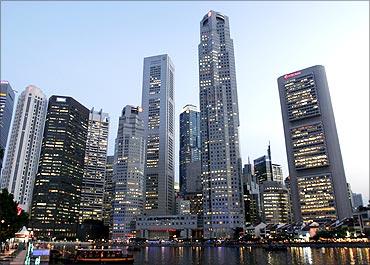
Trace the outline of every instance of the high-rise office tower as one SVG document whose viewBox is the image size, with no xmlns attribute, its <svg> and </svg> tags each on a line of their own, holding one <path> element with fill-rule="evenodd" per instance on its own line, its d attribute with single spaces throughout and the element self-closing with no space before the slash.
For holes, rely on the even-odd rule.
<svg viewBox="0 0 370 265">
<path fill-rule="evenodd" d="M 101 110 L 98 112 L 92 109 L 89 115 L 89 119 L 87 139 L 86 145 L 85 160 L 84 174 L 82 182 L 81 194 L 80 217 L 80 223 L 88 219 L 103 220 L 103 208 L 104 186 L 107 155 L 108 138 L 109 126 L 109 115 Z"/>
<path fill-rule="evenodd" d="M 290 212 L 290 205 L 289 194 L 288 190 L 281 182 L 273 181 L 264 181 L 260 186 L 260 190 L 262 209 L 263 222 L 270 224 L 280 224 L 284 223 L 285 224 L 289 222 Z"/>
<path fill-rule="evenodd" d="M 139 107 L 127 106 L 123 109 L 119 122 L 117 137 L 115 143 L 115 148 L 113 182 L 113 223 L 112 238 L 116 240 L 123 240 L 134 236 L 136 217 L 143 213 L 144 203 L 144 175 L 145 153 L 145 144 L 144 125 L 143 120 L 139 117 L 139 113 L 143 110 Z"/>
<path fill-rule="evenodd" d="M 217 237 L 228 237 L 232 236 L 236 227 L 244 227 L 243 192 L 241 174 L 241 161 L 239 147 L 239 117 L 233 41 L 230 37 L 229 17 L 214 11 L 209 11 L 200 22 L 200 43 L 198 47 L 199 57 L 199 72 L 200 102 L 201 152 L 202 178 L 204 202 L 204 238 Z"/>
<path fill-rule="evenodd" d="M 4 166 L 1 187 L 6 188 L 14 195 L 14 199 L 19 202 L 19 206 L 24 210 L 28 212 L 31 204 L 35 178 L 37 172 L 43 133 L 47 108 L 47 98 L 40 89 L 34 86 L 27 86 L 18 99 L 8 147 L 6 160 Z"/>
<path fill-rule="evenodd" d="M 200 157 L 201 153 L 200 150 L 201 146 L 200 141 L 200 113 L 194 105 L 186 105 L 182 110 L 180 117 L 180 140 L 179 163 L 180 194 L 184 195 L 187 193 L 200 192 L 201 190 L 201 166 Z"/>
<path fill-rule="evenodd" d="M 278 182 L 283 183 L 284 179 L 281 165 L 272 163 L 272 177 L 273 181 L 277 181 Z"/>
<path fill-rule="evenodd" d="M 104 187 L 103 208 L 103 219 L 104 225 L 109 227 L 110 235 L 111 233 L 113 224 L 112 223 L 112 212 L 113 190 L 113 183 L 112 185 L 113 172 L 114 156 L 107 156 L 106 168 L 105 175 Z"/>
<path fill-rule="evenodd" d="M 252 165 L 250 163 L 248 157 L 248 164 L 245 164 L 243 168 L 243 198 L 244 202 L 245 224 L 253 224 L 261 221 L 260 216 L 260 200 L 259 187 L 258 183 L 257 178 L 253 173 L 252 169 Z"/>
<path fill-rule="evenodd" d="M 175 107 L 174 102 L 174 66 L 167 54 L 144 58 L 142 98 L 142 106 L 143 110 L 142 115 L 145 129 L 146 145 L 146 161 L 145 165 L 146 195 L 145 210 L 147 215 L 164 215 L 173 214 L 174 210 L 174 178 L 175 146 L 174 111 Z"/>
<path fill-rule="evenodd" d="M 257 179 L 259 185 L 260 184 L 261 184 L 265 181 L 272 181 L 273 179 L 273 170 L 271 158 L 271 149 L 269 144 L 267 152 L 267 155 L 262 156 L 254 160 L 254 173 Z"/>
<path fill-rule="evenodd" d="M 31 212 L 31 225 L 37 237 L 75 238 L 77 226 L 79 221 L 81 189 L 84 172 L 84 163 L 89 117 L 89 110 L 81 104 L 71 97 L 59 96 L 51 96 L 49 100 L 38 171 L 36 177 Z"/>
<path fill-rule="evenodd" d="M 290 180 L 290 176 L 289 176 L 285 178 L 284 183 L 284 184 L 288 191 L 290 204 L 289 207 L 289 223 L 293 223 L 294 222 L 293 209 L 292 200 L 291 185 Z"/>
<path fill-rule="evenodd" d="M 15 95 L 13 90 L 10 85 L 8 81 L 4 81 L 2 80 L 0 84 L 0 185 L 1 183 L 1 171 L 3 163 L 3 159 L 5 154 L 6 145 L 12 117 Z"/>
<path fill-rule="evenodd" d="M 360 193 L 353 193 L 353 208 L 359 208 L 357 207 L 362 206 L 364 205 L 363 203 L 362 194 Z"/>
<path fill-rule="evenodd" d="M 325 70 L 323 66 L 314 66 L 279 77 L 278 82 L 282 115 L 283 119 L 286 147 L 290 178 L 294 216 L 296 221 L 324 221 L 343 218 L 351 216 L 351 209 L 348 197 L 346 181 L 340 148 Z"/>
</svg>

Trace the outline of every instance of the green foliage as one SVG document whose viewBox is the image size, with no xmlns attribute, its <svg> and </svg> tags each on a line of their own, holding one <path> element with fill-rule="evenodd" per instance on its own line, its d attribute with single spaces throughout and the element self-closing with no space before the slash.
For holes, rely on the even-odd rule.
<svg viewBox="0 0 370 265">
<path fill-rule="evenodd" d="M 13 194 L 10 194 L 7 189 L 3 189 L 0 194 L 0 242 L 3 242 L 7 239 L 14 237 L 14 234 L 24 226 L 28 226 L 28 214 L 24 211 L 19 215 L 17 215 L 17 204 L 14 200 Z"/>
</svg>

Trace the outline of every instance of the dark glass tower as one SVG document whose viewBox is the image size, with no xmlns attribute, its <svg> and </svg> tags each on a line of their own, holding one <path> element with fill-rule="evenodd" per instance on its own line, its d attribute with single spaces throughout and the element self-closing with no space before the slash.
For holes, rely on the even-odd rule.
<svg viewBox="0 0 370 265">
<path fill-rule="evenodd" d="M 188 193 L 199 192 L 201 191 L 201 179 L 200 150 L 201 146 L 200 141 L 200 114 L 196 107 L 192 105 L 186 105 L 183 109 L 180 115 L 180 140 L 179 163 L 179 169 L 180 191 L 181 194 L 184 195 Z"/>
<path fill-rule="evenodd" d="M 325 70 L 323 66 L 318 65 L 285 75 L 278 78 L 278 82 L 285 137 L 294 215 L 296 221 L 311 221 L 324 222 L 335 219 L 340 219 L 352 216 L 341 153 Z"/>
<path fill-rule="evenodd" d="M 1 81 L 0 94 L 0 178 L 1 176 L 1 172 L 3 160 L 3 158 L 5 154 L 5 150 L 9 131 L 12 117 L 14 103 L 15 95 L 8 81 Z"/>
<path fill-rule="evenodd" d="M 239 146 L 239 118 L 235 64 L 233 41 L 230 37 L 229 17 L 214 11 L 209 11 L 200 22 L 200 42 L 198 46 L 199 66 L 200 107 L 201 147 L 201 160 L 202 172 L 204 220 L 204 238 L 212 237 L 225 238 L 232 237 L 236 228 L 244 228 L 244 222 L 243 189 L 241 175 L 241 162 Z"/>
<path fill-rule="evenodd" d="M 84 163 L 89 117 L 89 110 L 71 97 L 57 96 L 52 96 L 49 101 L 40 158 L 38 171 L 35 182 L 31 212 L 31 223 L 36 237 L 41 237 L 72 238 L 76 237 L 76 231 L 79 217 L 81 188 L 84 171 Z"/>
</svg>

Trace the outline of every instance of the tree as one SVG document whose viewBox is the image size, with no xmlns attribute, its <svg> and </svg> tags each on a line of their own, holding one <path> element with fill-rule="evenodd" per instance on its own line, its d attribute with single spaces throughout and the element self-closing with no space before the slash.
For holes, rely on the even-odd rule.
<svg viewBox="0 0 370 265">
<path fill-rule="evenodd" d="M 0 195 L 0 242 L 3 242 L 10 238 L 14 237 L 15 233 L 23 227 L 28 225 L 28 214 L 24 211 L 18 212 L 18 203 L 14 201 L 14 197 L 13 194 L 10 194 L 7 189 L 3 189 Z"/>
</svg>

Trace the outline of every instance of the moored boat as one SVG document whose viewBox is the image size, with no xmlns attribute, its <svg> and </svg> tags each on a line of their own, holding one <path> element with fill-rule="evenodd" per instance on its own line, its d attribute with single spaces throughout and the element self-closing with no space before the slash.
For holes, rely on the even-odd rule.
<svg viewBox="0 0 370 265">
<path fill-rule="evenodd" d="M 123 249 L 78 249 L 76 254 L 75 261 L 76 263 L 81 264 L 114 264 L 112 263 L 119 264 L 129 264 L 133 263 L 134 260 L 133 255 L 124 254 L 122 250 Z"/>
</svg>

